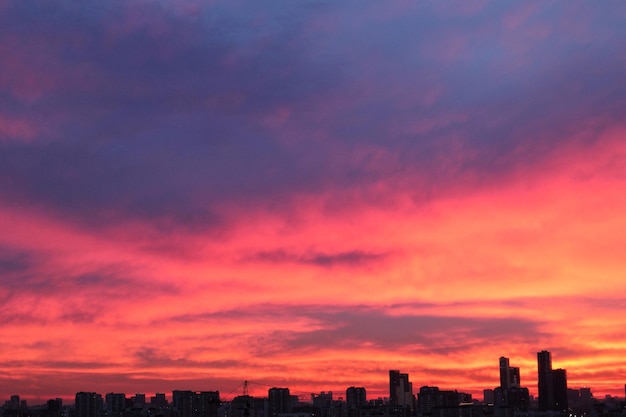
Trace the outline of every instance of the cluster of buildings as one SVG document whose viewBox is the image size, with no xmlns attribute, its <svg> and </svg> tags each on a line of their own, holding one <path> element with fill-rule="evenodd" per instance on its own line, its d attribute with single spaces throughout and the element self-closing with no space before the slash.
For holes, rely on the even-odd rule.
<svg viewBox="0 0 626 417">
<path fill-rule="evenodd" d="M 124 393 L 109 393 L 104 396 L 94 392 L 80 392 L 76 394 L 73 406 L 64 406 L 61 399 L 52 399 L 42 406 L 30 407 L 17 396 L 12 396 L 1 409 L 3 417 L 572 417 L 577 416 L 600 417 L 626 417 L 626 402 L 622 399 L 608 397 L 603 401 L 594 400 L 590 388 L 572 389 L 567 388 L 567 372 L 563 369 L 553 369 L 550 351 L 537 352 L 538 385 L 538 397 L 533 399 L 526 387 L 522 386 L 519 368 L 511 366 L 508 357 L 499 358 L 500 386 L 483 391 L 483 401 L 473 400 L 472 395 L 454 390 L 444 390 L 434 386 L 423 386 L 415 393 L 408 374 L 395 370 L 389 370 L 389 397 L 368 400 L 365 387 L 348 387 L 344 396 L 334 398 L 332 391 L 313 394 L 305 401 L 290 392 L 289 388 L 271 387 L 266 397 L 255 397 L 248 395 L 246 380 L 243 394 L 228 401 L 223 401 L 218 391 L 173 391 L 169 402 L 164 393 L 158 393 L 148 399 L 142 393 L 128 398 Z"/>
</svg>

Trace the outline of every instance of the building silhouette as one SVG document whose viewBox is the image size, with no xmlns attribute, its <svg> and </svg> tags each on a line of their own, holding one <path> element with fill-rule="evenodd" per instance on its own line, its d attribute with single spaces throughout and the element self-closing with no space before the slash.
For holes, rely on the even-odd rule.
<svg viewBox="0 0 626 417">
<path fill-rule="evenodd" d="M 362 387 L 358 387 L 350 386 L 346 391 L 346 403 L 348 408 L 359 408 L 367 406 L 366 388 Z"/>
<path fill-rule="evenodd" d="M 46 407 L 44 415 L 47 417 L 61 417 L 63 404 L 61 398 L 54 398 L 56 399 L 51 399 L 46 402 Z"/>
<path fill-rule="evenodd" d="M 546 411 L 554 409 L 554 397 L 552 375 L 552 368 L 551 353 L 545 350 L 537 353 L 538 375 L 538 409 L 541 411 Z"/>
<path fill-rule="evenodd" d="M 500 386 L 494 389 L 494 400 L 495 414 L 498 416 L 512 416 L 518 412 L 524 412 L 528 411 L 530 403 L 530 396 L 527 388 L 521 387 L 520 372 L 519 367 L 511 367 L 508 357 L 499 357 L 500 379 Z"/>
<path fill-rule="evenodd" d="M 500 387 L 504 389 L 510 388 L 510 380 L 511 382 L 510 372 L 509 359 L 505 357 L 499 357 L 500 383 Z"/>
<path fill-rule="evenodd" d="M 366 389 L 363 387 L 358 387 L 350 386 L 346 391 L 346 405 L 347 409 L 348 417 L 361 417 L 361 411 L 367 406 Z"/>
<path fill-rule="evenodd" d="M 159 408 L 165 408 L 169 405 L 165 393 L 155 393 L 155 396 L 151 397 L 150 398 L 150 404 L 152 407 Z"/>
<path fill-rule="evenodd" d="M 486 404 L 493 404 L 495 400 L 494 394 L 494 390 L 492 389 L 483 389 L 483 403 Z"/>
<path fill-rule="evenodd" d="M 173 415 L 179 417 L 217 417 L 218 413 L 218 408 L 220 401 L 219 391 L 203 391 L 199 392 L 184 390 L 175 390 L 172 394 L 172 399 Z"/>
<path fill-rule="evenodd" d="M 132 398 L 132 407 L 138 409 L 143 409 L 146 405 L 146 395 L 142 393 L 136 393 Z"/>
<path fill-rule="evenodd" d="M 415 401 L 412 388 L 412 383 L 410 382 L 408 373 L 402 373 L 398 370 L 389 370 L 389 377 L 390 405 L 391 405 L 400 409 L 408 409 L 408 412 L 413 412 Z"/>
<path fill-rule="evenodd" d="M 101 395 L 94 392 L 78 392 L 75 396 L 75 409 L 76 417 L 97 417 L 101 411 L 103 407 L 103 399 Z"/>
<path fill-rule="evenodd" d="M 556 369 L 552 371 L 553 393 L 553 402 L 554 400 L 553 409 L 554 411 L 567 412 L 569 408 L 568 403 L 567 374 L 565 369 Z"/>
<path fill-rule="evenodd" d="M 461 417 L 465 416 L 470 408 L 468 406 L 472 401 L 472 395 L 461 392 L 449 390 L 442 390 L 435 386 L 422 386 L 419 391 L 417 402 L 417 410 L 419 414 L 423 416 L 444 417 Z"/>
<path fill-rule="evenodd" d="M 126 397 L 124 393 L 107 393 L 105 396 L 105 403 L 107 412 L 112 416 L 121 416 L 126 408 L 126 401 L 127 403 Z"/>
<path fill-rule="evenodd" d="M 541 411 L 555 411 L 563 413 L 567 413 L 569 408 L 568 399 L 567 377 L 565 369 L 552 369 L 551 353 L 547 351 L 542 351 L 537 353 L 538 367 L 538 392 L 539 396 L 538 403 L 538 409 Z"/>
<path fill-rule="evenodd" d="M 233 398 L 230 402 L 230 411 L 229 416 L 234 417 L 250 417 L 253 415 L 253 411 L 252 407 L 253 397 L 252 397 L 246 393 L 246 394 L 239 396 Z"/>
<path fill-rule="evenodd" d="M 128 399 L 124 393 L 107 393 L 103 402 L 103 396 L 94 392 L 78 392 L 75 397 L 74 410 L 67 406 L 63 408 L 61 399 L 49 400 L 45 406 L 37 406 L 29 409 L 18 395 L 14 395 L 0 407 L 0 417 L 529 417 L 563 417 L 568 413 L 593 417 L 625 417 L 626 403 L 621 398 L 606 396 L 604 402 L 594 399 L 590 388 L 568 389 L 566 369 L 552 369 L 551 352 L 545 351 L 537 352 L 538 386 L 538 408 L 530 409 L 530 396 L 527 388 L 521 386 L 520 368 L 511 366 L 509 358 L 503 356 L 499 358 L 499 387 L 483 390 L 483 402 L 473 401 L 471 395 L 453 390 L 442 390 L 435 386 L 422 386 L 417 396 L 414 395 L 409 375 L 398 370 L 389 370 L 389 397 L 367 401 L 365 388 L 352 386 L 346 389 L 345 403 L 341 397 L 336 401 L 330 391 L 311 395 L 311 402 L 298 402 L 298 397 L 290 394 L 289 388 L 270 388 L 266 398 L 255 398 L 248 395 L 246 386 L 243 395 L 222 403 L 218 391 L 188 391 L 176 390 L 172 392 L 172 400 L 169 404 L 164 393 L 157 393 L 147 406 L 145 394 L 136 394 Z"/>
<path fill-rule="evenodd" d="M 440 405 L 441 401 L 439 394 L 439 388 L 430 386 L 422 386 L 419 391 L 417 403 L 418 403 L 418 410 L 421 414 L 425 416 L 433 414 L 434 407 Z"/>
<path fill-rule="evenodd" d="M 269 389 L 268 394 L 268 417 L 275 417 L 279 414 L 292 412 L 291 401 L 291 397 L 289 388 L 278 388 L 274 387 Z"/>
</svg>

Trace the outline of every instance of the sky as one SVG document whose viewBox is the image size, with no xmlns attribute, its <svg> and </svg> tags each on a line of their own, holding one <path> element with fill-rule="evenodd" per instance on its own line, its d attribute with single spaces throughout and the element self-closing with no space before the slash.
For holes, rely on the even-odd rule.
<svg viewBox="0 0 626 417">
<path fill-rule="evenodd" d="M 365 386 L 369 399 L 388 395 L 388 370 L 408 372 L 415 391 L 425 384 L 463 391 L 482 399 L 482 390 L 499 385 L 498 357 L 504 356 L 521 369 L 522 385 L 537 393 L 537 351 L 551 350 L 554 368 L 566 368 L 569 388 L 590 387 L 595 396 L 622 395 L 626 378 L 626 38 L 626 3 L 619 1 L 388 1 L 360 0 L 70 1 L 0 0 L 0 400 L 17 393 L 30 401 L 59 397 L 71 399 L 77 391 L 168 393 L 175 389 L 218 390 L 226 400 L 240 394 L 243 381 L 250 380 L 250 395 L 266 396 L 268 386 L 289 387 L 295 395 L 329 390 L 342 397 L 349 386 Z"/>
</svg>

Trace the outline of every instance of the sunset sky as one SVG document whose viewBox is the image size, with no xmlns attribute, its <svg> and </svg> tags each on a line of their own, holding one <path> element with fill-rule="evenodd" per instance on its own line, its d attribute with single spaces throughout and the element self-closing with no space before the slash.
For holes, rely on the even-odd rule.
<svg viewBox="0 0 626 417">
<path fill-rule="evenodd" d="M 521 369 L 521 383 L 537 394 L 537 351 L 551 350 L 554 368 L 567 368 L 569 388 L 590 387 L 596 397 L 625 394 L 626 369 L 626 3 L 622 1 L 506 1 L 252 0 L 178 1 L 154 0 L 0 1 L 0 403 L 14 393 L 34 402 L 56 397 L 72 398 L 77 391 L 169 393 L 174 389 L 219 390 L 223 399 L 239 394 L 242 382 L 249 379 L 251 395 L 266 396 L 268 386 L 289 387 L 295 395 L 330 390 L 343 397 L 348 386 L 365 386 L 369 398 L 388 395 L 388 369 L 409 373 L 415 390 L 426 384 L 468 392 L 481 399 L 483 389 L 498 386 L 498 357 L 506 356 Z"/>
</svg>

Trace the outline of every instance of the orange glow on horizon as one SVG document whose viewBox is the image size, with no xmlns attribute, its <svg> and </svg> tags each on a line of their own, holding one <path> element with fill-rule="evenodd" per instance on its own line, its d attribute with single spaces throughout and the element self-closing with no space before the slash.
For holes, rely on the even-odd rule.
<svg viewBox="0 0 626 417">
<path fill-rule="evenodd" d="M 624 179 L 602 168 L 610 156 L 622 151 L 619 139 L 601 142 L 607 148 L 597 150 L 596 166 L 585 166 L 593 175 L 582 180 L 577 177 L 584 154 L 571 155 L 548 179 L 514 180 L 505 186 L 414 205 L 409 197 L 396 197 L 393 207 L 354 206 L 330 214 L 323 209 L 332 195 L 295 201 L 296 213 L 290 220 L 272 211 L 233 220 L 233 227 L 219 239 L 191 234 L 193 257 L 167 257 L 146 247 L 140 223 L 99 235 L 89 233 L 43 212 L 1 209 L 2 244 L 35 252 L 42 257 L 33 267 L 46 276 L 47 290 L 4 302 L 5 333 L 29 334 L 29 341 L 4 338 L 1 350 L 15 361 L 5 364 L 5 382 L 19 380 L 24 373 L 70 382 L 59 395 L 68 396 L 87 377 L 117 373 L 128 376 L 127 390 L 147 384 L 163 391 L 204 381 L 218 384 L 247 379 L 271 382 L 309 392 L 328 390 L 340 392 L 351 385 L 365 385 L 371 395 L 384 395 L 388 368 L 408 371 L 415 386 L 432 385 L 469 391 L 478 397 L 497 384 L 497 357 L 504 355 L 521 368 L 523 384 L 536 392 L 535 352 L 545 348 L 554 350 L 554 362 L 567 369 L 572 386 L 590 386 L 597 395 L 621 393 L 626 338 L 611 331 L 624 325 L 619 295 L 626 287 L 622 274 L 625 264 L 618 256 L 624 246 Z M 70 293 L 66 277 L 90 284 Z M 94 269 L 109 271 L 110 278 L 90 277 Z M 400 327 L 393 331 L 384 328 L 390 323 Z M 53 333 L 47 326 L 56 321 Z M 525 326 L 518 334 L 513 327 Z M 175 239 L 188 240 L 184 233 Z"/>
</svg>

